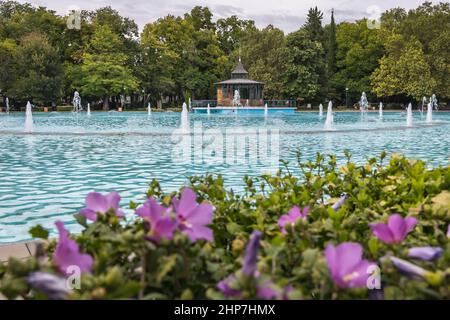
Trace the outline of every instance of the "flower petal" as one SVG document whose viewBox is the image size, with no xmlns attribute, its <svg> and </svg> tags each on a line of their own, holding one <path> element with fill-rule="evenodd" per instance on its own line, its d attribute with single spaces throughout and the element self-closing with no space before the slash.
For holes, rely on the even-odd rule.
<svg viewBox="0 0 450 320">
<path fill-rule="evenodd" d="M 199 225 L 207 225 L 211 223 L 213 218 L 213 206 L 209 204 L 205 203 L 203 203 L 193 208 L 185 217 L 185 219 L 190 222 L 188 223 Z"/>
<path fill-rule="evenodd" d="M 381 223 L 376 223 L 370 225 L 374 235 L 380 240 L 386 243 L 392 243 L 395 241 L 392 233 L 387 224 Z"/>
<path fill-rule="evenodd" d="M 415 247 L 408 250 L 408 257 L 418 259 L 430 261 L 430 260 L 434 260 L 440 257 L 443 253 L 443 249 L 439 247 Z"/>
</svg>

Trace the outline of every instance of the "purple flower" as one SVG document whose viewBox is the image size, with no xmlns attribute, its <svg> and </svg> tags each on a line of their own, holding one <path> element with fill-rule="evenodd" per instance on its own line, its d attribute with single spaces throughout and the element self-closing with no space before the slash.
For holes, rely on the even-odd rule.
<svg viewBox="0 0 450 320">
<path fill-rule="evenodd" d="M 217 288 L 227 297 L 240 297 L 242 293 L 238 290 L 234 289 L 231 288 L 232 284 L 232 283 L 236 281 L 235 275 L 231 275 L 221 281 L 217 284 Z"/>
<path fill-rule="evenodd" d="M 447 238 L 450 238 L 450 223 L 448 226 L 446 237 L 447 235 Z"/>
<path fill-rule="evenodd" d="M 66 299 L 69 293 L 69 290 L 67 286 L 66 279 L 57 276 L 49 273 L 43 272 L 32 272 L 27 278 L 28 283 L 33 289 L 37 290 L 46 295 L 48 299 L 55 300 L 62 300 Z"/>
<path fill-rule="evenodd" d="M 301 210 L 298 206 L 294 206 L 289 212 L 289 214 L 281 216 L 278 221 L 278 224 L 282 231 L 282 233 L 286 234 L 287 233 L 286 229 L 286 225 L 295 225 L 296 222 L 301 218 L 305 219 L 307 217 L 309 209 L 310 208 L 306 207 Z"/>
<path fill-rule="evenodd" d="M 234 298 L 242 297 L 241 291 L 231 288 L 236 281 L 236 277 L 233 275 L 231 275 L 226 278 L 217 284 L 217 288 L 227 297 L 236 297 Z M 265 283 L 257 285 L 256 290 L 256 296 L 261 299 L 265 299 L 268 300 L 276 298 L 280 295 L 274 287 L 273 283 L 267 280 Z"/>
<path fill-rule="evenodd" d="M 177 226 L 176 222 L 169 216 L 169 209 L 164 207 L 157 203 L 154 198 L 149 198 L 143 205 L 136 210 L 136 214 L 140 216 L 149 222 L 151 226 L 150 233 L 150 239 L 154 241 L 159 242 L 161 238 L 165 238 L 171 240 L 173 237 L 174 232 Z"/>
<path fill-rule="evenodd" d="M 261 299 L 269 300 L 277 298 L 279 295 L 279 294 L 273 287 L 273 283 L 269 282 L 267 282 L 265 283 L 257 286 L 257 297 Z"/>
<path fill-rule="evenodd" d="M 335 284 L 342 288 L 350 288 L 365 287 L 369 275 L 367 272 L 369 267 L 375 264 L 361 258 L 363 253 L 361 245 L 357 243 L 346 242 L 335 247 L 330 243 L 325 250 L 325 255 L 331 276 Z"/>
<path fill-rule="evenodd" d="M 433 247 L 427 246 L 429 247 L 416 247 L 409 249 L 408 253 L 408 257 L 418 259 L 430 261 L 430 260 L 434 260 L 438 258 L 442 255 L 443 251 L 443 249 L 439 247 Z"/>
<path fill-rule="evenodd" d="M 387 224 L 381 223 L 376 223 L 370 225 L 375 236 L 382 241 L 389 244 L 392 243 L 399 243 L 403 241 L 408 233 L 413 229 L 418 222 L 416 218 L 409 217 L 404 219 L 398 214 L 394 214 L 389 217 Z"/>
<path fill-rule="evenodd" d="M 213 237 L 213 234 L 211 229 L 206 226 L 212 222 L 213 214 L 213 206 L 206 203 L 198 204 L 196 201 L 196 194 L 191 188 L 184 188 L 181 194 L 180 200 L 173 198 L 173 205 L 174 209 L 177 214 L 177 218 L 180 230 L 189 237 L 192 242 L 201 239 L 212 241 Z"/>
<path fill-rule="evenodd" d="M 418 280 L 422 280 L 427 272 L 428 271 L 420 267 L 405 260 L 398 258 L 394 257 L 390 257 L 390 260 L 397 269 L 403 274 L 411 278 Z"/>
<path fill-rule="evenodd" d="M 332 205 L 332 209 L 335 211 L 339 210 L 339 209 L 345 202 L 349 197 L 349 195 L 345 193 L 343 193 L 340 198 L 336 203 Z"/>
<path fill-rule="evenodd" d="M 63 221 L 56 221 L 55 224 L 59 232 L 59 240 L 54 253 L 53 257 L 53 261 L 56 266 L 61 273 L 65 275 L 69 275 L 72 274 L 71 267 L 75 266 L 79 268 L 81 272 L 90 272 L 93 264 L 93 260 L 91 256 L 87 254 L 80 253 L 79 248 L 76 242 L 68 237 L 69 233 L 64 227 Z"/>
<path fill-rule="evenodd" d="M 294 291 L 294 287 L 292 285 L 288 285 L 284 287 L 282 291 L 282 299 L 285 300 L 290 300 L 289 296 L 292 291 Z"/>
<path fill-rule="evenodd" d="M 110 210 L 114 210 L 117 217 L 123 217 L 124 215 L 123 211 L 119 209 L 119 203 L 121 198 L 118 193 L 112 192 L 104 196 L 102 194 L 95 192 L 90 192 L 87 196 L 85 201 L 86 207 L 80 210 L 80 213 L 88 219 L 95 222 L 97 218 L 97 214 L 104 214 Z"/>
<path fill-rule="evenodd" d="M 247 244 L 242 269 L 242 273 L 247 276 L 254 276 L 256 271 L 256 267 L 259 247 L 260 245 L 260 240 L 262 236 L 261 232 L 255 230 L 250 237 L 249 243 Z"/>
</svg>

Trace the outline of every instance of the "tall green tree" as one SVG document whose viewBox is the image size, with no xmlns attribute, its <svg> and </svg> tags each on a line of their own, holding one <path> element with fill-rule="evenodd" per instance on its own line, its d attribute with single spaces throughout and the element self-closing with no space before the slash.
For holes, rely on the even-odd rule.
<svg viewBox="0 0 450 320">
<path fill-rule="evenodd" d="M 103 110 L 109 110 L 109 98 L 114 95 L 123 94 L 139 89 L 138 79 L 133 76 L 131 69 L 126 66 L 127 56 L 123 52 L 123 44 L 118 37 L 107 25 L 98 27 L 90 41 L 87 52 L 83 56 L 83 62 L 79 67 L 74 69 L 71 74 L 73 78 L 73 85 L 79 89 L 81 93 L 90 96 L 103 98 Z"/>
<path fill-rule="evenodd" d="M 250 32 L 255 30 L 256 28 L 253 20 L 245 20 L 239 19 L 236 15 L 230 16 L 232 17 L 218 19 L 216 23 L 216 31 L 221 48 L 225 55 L 228 55 L 238 48 L 240 42 L 243 37 Z"/>
<path fill-rule="evenodd" d="M 316 7 L 308 9 L 308 12 L 305 24 L 303 26 L 309 36 L 309 39 L 313 41 L 317 41 L 321 43 L 323 43 L 324 39 L 324 30 L 322 25 L 323 13 Z"/>
<path fill-rule="evenodd" d="M 22 37 L 20 43 L 15 52 L 15 67 L 12 71 L 16 73 L 12 84 L 7 93 L 17 101 L 24 102 L 28 100 L 32 101 L 37 104 L 48 104 L 59 99 L 61 95 L 62 77 L 63 73 L 57 50 L 51 46 L 49 42 L 45 36 L 37 32 L 32 32 Z"/>
<path fill-rule="evenodd" d="M 286 53 L 286 38 L 281 30 L 270 25 L 262 30 L 256 29 L 243 38 L 239 51 L 235 52 L 233 60 L 235 64 L 240 50 L 243 62 L 253 79 L 264 82 L 265 83 L 264 92 L 265 98 L 279 98 L 284 91 L 285 78 L 284 75 L 288 61 Z"/>
<path fill-rule="evenodd" d="M 400 35 L 393 35 L 389 40 L 387 46 L 387 52 L 380 61 L 380 65 L 374 72 L 371 77 L 374 92 L 378 97 L 385 96 L 405 95 L 418 101 L 424 96 L 430 96 L 437 83 L 431 76 L 431 69 L 423 52 L 421 44 L 418 40 L 414 39 L 406 40 Z"/>
<path fill-rule="evenodd" d="M 320 70 L 323 70 L 323 46 L 317 41 L 311 40 L 305 28 L 292 33 L 287 36 L 287 44 L 286 53 L 288 60 L 284 74 L 285 79 L 283 87 L 286 97 L 299 99 L 304 101 L 308 99 L 314 99 L 320 88 Z"/>
<path fill-rule="evenodd" d="M 328 77 L 332 77 L 336 70 L 336 50 L 337 46 L 336 37 L 336 27 L 334 17 L 334 10 L 332 10 L 331 19 L 331 21 L 328 30 L 328 36 L 326 49 L 327 49 L 326 55 L 327 65 L 327 75 Z"/>
<path fill-rule="evenodd" d="M 384 49 L 378 29 L 369 29 L 367 26 L 367 20 L 363 19 L 353 23 L 347 22 L 340 23 L 337 27 L 336 38 L 337 42 L 336 61 L 336 71 L 330 79 L 330 84 L 331 90 L 337 93 L 337 98 L 341 101 L 345 101 L 345 89 L 348 88 L 349 101 L 357 101 L 364 90 L 371 98 L 372 87 L 370 76 L 379 65 L 379 59 L 384 55 Z"/>
</svg>

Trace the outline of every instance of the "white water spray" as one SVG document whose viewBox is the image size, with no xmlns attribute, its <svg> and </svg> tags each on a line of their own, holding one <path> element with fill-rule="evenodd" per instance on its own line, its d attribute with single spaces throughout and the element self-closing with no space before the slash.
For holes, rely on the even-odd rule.
<svg viewBox="0 0 450 320">
<path fill-rule="evenodd" d="M 323 106 L 321 103 L 319 106 L 319 117 L 322 118 L 323 116 Z"/>
<path fill-rule="evenodd" d="M 267 117 L 268 115 L 268 107 L 267 102 L 264 107 L 264 116 Z"/>
<path fill-rule="evenodd" d="M 28 133 L 32 133 L 33 131 L 33 126 L 32 111 L 32 107 L 30 102 L 28 100 L 26 107 L 26 111 L 25 128 L 25 132 Z"/>
<path fill-rule="evenodd" d="M 427 123 L 432 123 L 433 119 L 432 121 L 432 111 L 433 107 L 431 102 L 430 101 L 427 105 L 426 124 Z"/>
<path fill-rule="evenodd" d="M 152 112 L 151 109 L 151 104 L 149 101 L 147 108 L 148 117 L 149 115 L 150 117 Z"/>
<path fill-rule="evenodd" d="M 407 114 L 406 125 L 407 127 L 411 127 L 413 126 L 412 109 L 412 105 L 413 104 L 409 103 L 407 109 Z"/>
<path fill-rule="evenodd" d="M 87 116 L 90 117 L 91 116 L 90 103 L 88 103 L 87 106 Z"/>
<path fill-rule="evenodd" d="M 334 118 L 333 116 L 332 103 L 333 102 L 329 101 L 327 112 L 326 120 L 324 126 L 324 130 L 332 130 L 333 128 Z"/>
<path fill-rule="evenodd" d="M 383 117 L 383 104 L 384 103 L 380 102 L 379 107 L 379 118 L 382 119 Z"/>
<path fill-rule="evenodd" d="M 188 132 L 189 132 L 189 122 L 188 111 L 186 103 L 183 103 L 182 107 L 181 118 L 181 123 L 180 128 L 183 133 Z"/>
<path fill-rule="evenodd" d="M 210 105 L 208 102 L 207 107 L 207 115 L 210 115 Z"/>
</svg>

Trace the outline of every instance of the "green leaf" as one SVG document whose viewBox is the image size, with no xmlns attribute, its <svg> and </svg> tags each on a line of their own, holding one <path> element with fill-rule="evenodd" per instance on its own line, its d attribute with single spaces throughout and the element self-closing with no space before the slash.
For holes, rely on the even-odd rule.
<svg viewBox="0 0 450 320">
<path fill-rule="evenodd" d="M 170 256 L 161 258 L 161 262 L 159 270 L 156 276 L 156 280 L 159 284 L 167 274 L 172 271 L 176 264 L 177 259 L 177 255 L 175 254 Z"/>
<path fill-rule="evenodd" d="M 29 233 L 33 238 L 48 239 L 49 234 L 48 230 L 47 230 L 40 225 L 33 226 L 35 227 L 30 228 Z"/>
<path fill-rule="evenodd" d="M 85 216 L 80 214 L 75 214 L 74 217 L 77 222 L 84 227 L 85 227 L 89 226 L 87 224 L 87 220 Z"/>
</svg>

